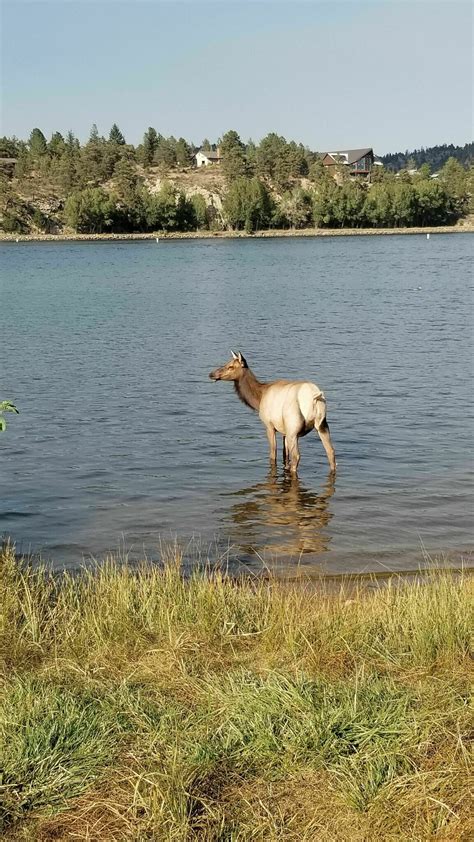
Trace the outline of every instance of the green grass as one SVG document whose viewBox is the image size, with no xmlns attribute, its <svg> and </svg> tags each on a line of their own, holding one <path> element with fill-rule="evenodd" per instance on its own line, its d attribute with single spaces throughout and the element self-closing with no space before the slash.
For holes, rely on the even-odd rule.
<svg viewBox="0 0 474 842">
<path fill-rule="evenodd" d="M 57 578 L 19 565 L 10 547 L 0 557 L 0 830 L 6 840 L 243 840 L 469 840 L 470 735 L 472 731 L 470 638 L 474 587 L 471 577 L 439 571 L 406 585 L 396 580 L 379 589 L 358 588 L 349 582 L 332 589 L 324 583 L 233 580 L 218 573 L 183 579 L 177 550 L 163 572 L 148 565 L 134 571 L 111 561 L 94 572 Z"/>
</svg>

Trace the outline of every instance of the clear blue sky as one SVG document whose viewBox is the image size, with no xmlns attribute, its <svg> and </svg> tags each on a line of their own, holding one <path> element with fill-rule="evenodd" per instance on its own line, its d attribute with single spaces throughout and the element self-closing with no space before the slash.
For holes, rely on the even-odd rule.
<svg viewBox="0 0 474 842">
<path fill-rule="evenodd" d="M 105 135 L 116 121 L 130 143 L 138 143 L 149 125 L 166 135 L 182 136 L 198 144 L 205 136 L 213 141 L 232 127 L 245 139 L 259 140 L 271 130 L 321 151 L 333 148 L 373 146 L 378 154 L 447 142 L 464 145 L 472 136 L 472 10 L 469 2 L 421 0 L 331 0 L 291 0 L 190 2 L 153 0 L 2 0 L 2 133 L 27 138 L 32 128 L 38 126 L 47 134 L 72 129 L 81 141 L 86 139 L 94 121 Z"/>
</svg>

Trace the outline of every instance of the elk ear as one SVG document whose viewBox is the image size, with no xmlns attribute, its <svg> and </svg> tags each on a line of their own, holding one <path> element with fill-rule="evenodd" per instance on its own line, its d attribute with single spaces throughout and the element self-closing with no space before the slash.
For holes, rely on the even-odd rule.
<svg viewBox="0 0 474 842">
<path fill-rule="evenodd" d="M 238 354 L 238 359 L 242 366 L 245 368 L 247 367 L 247 362 L 246 360 L 240 352 Z"/>
<path fill-rule="evenodd" d="M 231 350 L 231 353 L 234 360 L 238 359 L 238 355 L 233 352 L 235 351 Z"/>
</svg>

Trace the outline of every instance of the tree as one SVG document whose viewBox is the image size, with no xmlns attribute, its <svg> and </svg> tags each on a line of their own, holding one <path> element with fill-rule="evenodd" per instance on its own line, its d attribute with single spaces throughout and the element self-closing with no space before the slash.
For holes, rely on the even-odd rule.
<svg viewBox="0 0 474 842">
<path fill-rule="evenodd" d="M 141 159 L 144 166 L 149 168 L 153 163 L 155 154 L 161 137 L 153 127 L 149 127 L 144 135 L 141 153 Z"/>
<path fill-rule="evenodd" d="M 308 164 L 305 147 L 294 142 L 287 143 L 285 138 L 274 133 L 270 133 L 261 141 L 256 153 L 256 172 L 260 175 L 273 181 L 278 190 L 286 190 L 290 187 L 292 178 L 298 178 L 304 175 L 308 175 Z"/>
<path fill-rule="evenodd" d="M 19 153 L 16 163 L 14 172 L 15 176 L 20 182 L 29 175 L 31 169 L 31 165 L 30 158 L 26 149 L 22 149 Z"/>
<path fill-rule="evenodd" d="M 161 170 L 165 172 L 170 169 L 172 169 L 176 164 L 176 154 L 175 143 L 173 143 L 173 139 L 167 139 L 162 136 L 159 140 L 155 155 L 155 160 L 158 166 L 160 166 Z"/>
<path fill-rule="evenodd" d="M 380 182 L 372 185 L 366 197 L 364 205 L 364 211 L 365 223 L 374 227 L 390 227 L 393 223 L 392 198 L 391 184 Z"/>
<path fill-rule="evenodd" d="M 81 150 L 80 158 L 78 161 L 78 171 L 81 181 L 84 185 L 98 186 L 101 182 L 107 178 L 109 174 L 104 164 L 105 144 L 105 140 L 99 136 L 96 124 L 93 124 L 87 144 Z"/>
<path fill-rule="evenodd" d="M 119 199 L 123 200 L 126 204 L 130 205 L 135 201 L 139 180 L 135 163 L 130 156 L 125 156 L 119 160 L 115 166 L 113 174 L 115 185 L 115 192 Z"/>
<path fill-rule="evenodd" d="M 236 179 L 244 177 L 247 173 L 247 163 L 245 155 L 245 147 L 236 131 L 230 129 L 223 137 L 220 143 L 220 151 L 222 159 L 221 164 L 222 170 L 228 183 L 230 183 Z"/>
<path fill-rule="evenodd" d="M 285 217 L 292 228 L 302 228 L 307 226 L 311 223 L 312 211 L 311 195 L 306 191 L 301 188 L 296 188 L 295 190 L 284 195 L 280 204 L 280 208 Z"/>
<path fill-rule="evenodd" d="M 328 169 L 323 163 L 323 159 L 318 156 L 311 164 L 308 175 L 311 181 L 317 183 L 332 177 L 328 171 Z"/>
<path fill-rule="evenodd" d="M 462 204 L 466 204 L 468 193 L 468 171 L 454 157 L 450 157 L 439 172 L 439 181 L 450 195 L 459 200 Z"/>
<path fill-rule="evenodd" d="M 64 213 L 66 224 L 78 232 L 87 233 L 102 233 L 113 228 L 114 218 L 116 214 L 116 207 L 112 198 L 102 188 L 86 188 L 85 190 L 73 192 L 66 201 Z"/>
<path fill-rule="evenodd" d="M 256 145 L 252 139 L 249 139 L 246 144 L 245 149 L 245 155 L 247 167 L 246 167 L 249 177 L 255 173 L 257 162 L 257 149 Z"/>
<path fill-rule="evenodd" d="M 115 122 L 110 130 L 109 137 L 109 142 L 119 145 L 125 145 L 126 141 L 124 136 Z"/>
<path fill-rule="evenodd" d="M 196 193 L 189 198 L 193 208 L 196 226 L 197 229 L 207 229 L 209 225 L 206 200 L 203 195 Z"/>
<path fill-rule="evenodd" d="M 430 178 L 431 170 L 429 163 L 425 162 L 420 166 L 419 171 L 419 177 L 425 180 L 429 179 Z"/>
<path fill-rule="evenodd" d="M 38 128 L 34 128 L 31 133 L 28 142 L 31 155 L 35 158 L 37 158 L 46 154 L 48 150 L 46 139 L 42 131 Z"/>
<path fill-rule="evenodd" d="M 416 192 L 413 186 L 400 180 L 393 185 L 392 196 L 392 220 L 395 227 L 408 227 L 416 224 L 417 206 L 417 199 Z"/>
<path fill-rule="evenodd" d="M 175 149 L 176 159 L 178 166 L 183 167 L 187 167 L 191 165 L 193 160 L 192 156 L 192 152 L 191 148 L 184 138 L 180 137 L 176 143 Z"/>
<path fill-rule="evenodd" d="M 419 181 L 415 186 L 416 201 L 415 224 L 422 225 L 433 225 L 448 224 L 456 220 L 461 214 L 461 210 L 453 199 L 444 188 L 442 184 L 432 180 L 426 181 Z"/>
<path fill-rule="evenodd" d="M 23 142 L 19 141 L 14 137 L 10 138 L 4 136 L 0 138 L 0 158 L 16 158 L 18 155 L 22 146 L 24 146 Z"/>
<path fill-rule="evenodd" d="M 228 223 L 235 229 L 240 230 L 244 229 L 249 232 L 268 226 L 272 219 L 274 208 L 270 195 L 263 184 L 256 178 L 249 179 L 241 178 L 232 182 L 223 203 L 224 214 Z"/>
<path fill-rule="evenodd" d="M 51 157 L 57 159 L 61 157 L 65 150 L 65 141 L 63 135 L 59 132 L 55 132 L 52 136 L 50 141 L 48 145 L 48 149 Z"/>
</svg>

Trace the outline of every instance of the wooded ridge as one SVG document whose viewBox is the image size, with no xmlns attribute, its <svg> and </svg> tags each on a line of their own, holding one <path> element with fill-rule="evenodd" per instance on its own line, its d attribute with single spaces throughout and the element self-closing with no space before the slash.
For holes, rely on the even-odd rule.
<svg viewBox="0 0 474 842">
<path fill-rule="evenodd" d="M 128 143 L 115 123 L 107 138 L 100 136 L 94 125 L 87 143 L 81 144 L 71 131 L 65 136 L 55 131 L 49 141 L 38 127 L 32 130 L 28 141 L 5 137 L 0 139 L 0 229 L 7 233 L 116 233 L 209 231 L 323 228 L 386 228 L 451 225 L 473 210 L 473 143 L 464 147 L 444 146 L 381 157 L 368 175 L 361 176 L 343 163 L 330 167 L 324 166 L 322 154 L 270 132 L 257 146 L 253 141 L 243 142 L 235 130 L 228 131 L 215 145 L 204 139 L 199 149 L 216 162 L 208 166 L 195 167 L 197 147 L 183 138 L 164 137 L 150 126 L 138 147 Z M 443 165 L 435 172 L 430 171 L 430 160 Z"/>
</svg>

